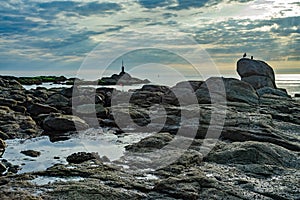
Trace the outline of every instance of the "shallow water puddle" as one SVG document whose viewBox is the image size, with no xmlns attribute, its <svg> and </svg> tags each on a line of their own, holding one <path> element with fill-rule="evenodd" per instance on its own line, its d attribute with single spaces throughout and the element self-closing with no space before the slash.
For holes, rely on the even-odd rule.
<svg viewBox="0 0 300 200">
<path fill-rule="evenodd" d="M 7 160 L 14 165 L 18 165 L 22 168 L 17 173 L 23 173 L 43 170 L 58 163 L 67 164 L 66 158 L 73 153 L 80 152 L 98 152 L 100 157 L 105 156 L 109 158 L 112 161 L 119 159 L 124 154 L 125 146 L 137 142 L 150 134 L 143 134 L 145 133 L 124 134 L 118 136 L 108 132 L 104 134 L 102 129 L 88 129 L 90 130 L 83 131 L 78 134 L 73 135 L 69 140 L 53 142 L 50 141 L 48 136 L 44 136 L 26 140 L 19 139 L 5 140 L 8 146 L 2 158 Z M 25 150 L 33 150 L 38 151 L 42 154 L 36 158 L 27 156 L 19 152 L 23 151 Z"/>
<path fill-rule="evenodd" d="M 32 183 L 39 186 L 45 185 L 57 182 L 61 182 L 76 181 L 81 181 L 85 179 L 81 177 L 70 177 L 66 178 L 56 177 L 50 177 L 40 176 L 30 181 Z"/>
</svg>

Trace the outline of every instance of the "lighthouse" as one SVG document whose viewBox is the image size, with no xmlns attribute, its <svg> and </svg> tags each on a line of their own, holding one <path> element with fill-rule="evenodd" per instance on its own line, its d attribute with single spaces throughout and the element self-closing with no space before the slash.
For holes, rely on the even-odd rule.
<svg viewBox="0 0 300 200">
<path fill-rule="evenodd" d="M 122 61 L 121 74 L 124 74 L 125 73 L 125 69 L 123 59 Z"/>
</svg>

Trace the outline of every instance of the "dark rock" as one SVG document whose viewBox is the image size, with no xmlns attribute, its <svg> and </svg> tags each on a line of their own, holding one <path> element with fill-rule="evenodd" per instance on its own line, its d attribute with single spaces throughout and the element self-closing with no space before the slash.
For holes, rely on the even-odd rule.
<svg viewBox="0 0 300 200">
<path fill-rule="evenodd" d="M 63 88 L 60 93 L 62 95 L 68 98 L 70 98 L 78 95 L 78 88 L 75 86 L 68 88 Z"/>
<path fill-rule="evenodd" d="M 7 140 L 5 139 L 9 139 L 9 136 L 5 133 L 1 131 L 0 132 L 0 139 Z"/>
<path fill-rule="evenodd" d="M 203 173 L 199 172 L 192 172 L 194 173 L 189 173 L 185 175 L 182 174 L 178 176 L 165 179 L 161 181 L 154 187 L 154 191 L 156 191 L 162 194 L 167 194 L 172 197 L 178 199 L 178 198 L 183 199 L 199 199 L 199 188 L 213 188 L 215 184 L 215 180 L 212 179 L 205 176 Z"/>
<path fill-rule="evenodd" d="M 24 90 L 24 88 L 17 80 L 16 82 L 16 77 L 2 76 L 0 78 L 0 86 L 4 87 L 5 88 L 9 88 L 13 90 Z"/>
<path fill-rule="evenodd" d="M 285 140 L 282 136 L 275 134 L 277 133 L 272 133 L 270 129 L 263 128 L 259 129 L 252 129 L 248 127 L 247 128 L 235 127 L 225 127 L 222 131 L 221 137 L 225 140 L 236 141 L 243 141 L 241 142 L 248 141 L 252 141 L 267 142 L 272 143 L 290 150 L 295 151 L 300 151 L 300 144 L 299 146 L 296 142 Z M 292 141 L 293 140 L 297 141 L 297 139 L 293 137 Z"/>
<path fill-rule="evenodd" d="M 258 76 L 262 76 L 267 77 L 271 79 L 274 84 L 275 82 L 275 75 L 273 69 L 268 64 L 263 61 L 257 60 L 253 60 L 246 58 L 241 58 L 237 63 L 237 71 L 239 75 L 243 78 L 243 77 Z"/>
<path fill-rule="evenodd" d="M 7 172 L 16 173 L 20 170 L 20 166 L 18 165 L 14 165 L 10 162 L 6 161 L 8 160 L 3 159 L 2 162 L 2 164 L 6 167 L 7 171 Z"/>
<path fill-rule="evenodd" d="M 103 162 L 111 162 L 109 158 L 107 156 L 103 156 L 99 159 Z"/>
<path fill-rule="evenodd" d="M 167 133 L 159 133 L 145 138 L 140 141 L 140 142 L 133 144 L 129 146 L 126 146 L 126 150 L 128 150 L 134 152 L 146 152 L 153 151 L 153 149 L 160 149 L 162 148 L 170 142 L 173 138 L 173 137 L 171 134 Z"/>
<path fill-rule="evenodd" d="M 179 106 L 180 103 L 181 107 L 183 105 L 197 104 L 198 103 L 198 99 L 196 97 L 194 90 L 191 86 L 187 87 L 180 87 L 174 86 L 176 87 L 171 88 L 171 91 L 163 95 L 162 100 L 163 104 L 169 104 Z M 181 86 L 183 86 L 182 84 Z M 196 90 L 196 87 L 195 88 Z"/>
<path fill-rule="evenodd" d="M 91 160 L 96 159 L 100 160 L 100 158 L 98 154 L 99 153 L 95 153 L 79 152 L 78 153 L 74 153 L 67 157 L 67 161 L 70 163 L 79 164 L 79 163 L 83 163 L 83 162 Z"/>
<path fill-rule="evenodd" d="M 151 83 L 150 82 L 150 81 L 146 79 L 142 80 L 131 76 L 131 75 L 123 71 L 118 74 L 114 74 L 110 77 L 103 77 L 99 80 L 98 81 L 98 85 L 117 85 L 115 84 L 124 85 L 143 84 Z M 79 84 L 81 84 L 80 81 Z M 84 84 L 84 83 L 85 82 L 81 83 Z"/>
<path fill-rule="evenodd" d="M 300 94 L 295 94 L 295 97 L 300 97 Z"/>
<path fill-rule="evenodd" d="M 27 111 L 26 107 L 17 105 L 15 107 L 14 105 L 11 109 L 16 112 L 21 112 L 19 113 L 25 114 L 26 110 Z"/>
<path fill-rule="evenodd" d="M 48 105 L 36 103 L 33 104 L 28 107 L 28 111 L 31 115 L 36 116 L 41 115 L 39 114 L 43 114 L 58 113 L 59 111 L 57 109 Z"/>
<path fill-rule="evenodd" d="M 90 104 L 95 103 L 90 97 L 83 95 L 79 95 L 81 96 L 76 96 L 71 98 L 70 101 L 69 105 L 78 106 L 84 104 Z"/>
<path fill-rule="evenodd" d="M 14 94 L 12 94 L 8 97 L 11 99 L 13 99 L 17 101 L 19 105 L 20 104 L 23 104 L 26 100 L 26 96 L 22 94 L 18 93 Z"/>
<path fill-rule="evenodd" d="M 139 90 L 144 91 L 155 92 L 159 92 L 164 93 L 169 91 L 169 87 L 165 86 L 155 85 L 145 85 Z"/>
<path fill-rule="evenodd" d="M 253 75 L 254 76 L 245 77 L 244 76 L 241 80 L 248 83 L 255 89 L 259 89 L 265 87 L 276 88 L 274 84 L 270 78 L 269 77 Z"/>
<path fill-rule="evenodd" d="M 0 138 L 0 158 L 2 156 L 7 146 L 5 142 L 5 141 Z"/>
<path fill-rule="evenodd" d="M 171 90 L 176 89 L 182 88 L 187 89 L 193 89 L 191 90 L 195 91 L 200 88 L 200 86 L 205 82 L 203 81 L 184 81 L 177 83 L 173 88 L 172 86 Z"/>
<path fill-rule="evenodd" d="M 92 116 L 90 117 L 96 116 L 100 118 L 107 118 L 108 116 L 108 109 L 103 107 L 101 104 L 83 104 L 78 106 L 73 110 L 75 115 L 82 116 Z"/>
<path fill-rule="evenodd" d="M 300 167 L 298 159 L 296 154 L 282 147 L 273 144 L 267 143 L 247 141 L 248 142 L 236 142 L 227 144 L 222 148 L 216 150 L 210 153 L 206 159 L 207 161 L 211 162 L 215 162 L 221 164 L 240 164 L 244 165 L 253 164 L 268 165 L 272 165 L 284 167 L 289 167 L 298 168 Z"/>
<path fill-rule="evenodd" d="M 255 89 L 259 89 L 265 87 L 277 88 L 275 82 L 275 77 L 273 69 L 266 63 L 262 61 L 258 60 L 254 60 L 245 58 L 241 58 L 237 63 L 237 71 L 240 76 L 241 76 L 242 80 L 252 85 Z"/>
<path fill-rule="evenodd" d="M 33 136 L 37 136 L 39 134 L 40 130 L 37 126 L 34 120 L 29 116 L 22 114 L 24 113 L 16 112 L 12 111 L 9 107 L 0 106 L 0 131 L 4 132 L 10 139 L 18 137 L 19 138 L 28 138 Z"/>
<path fill-rule="evenodd" d="M 60 94 L 55 94 L 51 96 L 47 99 L 46 103 L 50 105 L 50 106 L 59 107 L 63 107 L 68 106 L 69 102 L 69 99 L 64 96 Z"/>
<path fill-rule="evenodd" d="M 42 154 L 38 151 L 32 150 L 26 150 L 19 152 L 27 156 L 32 157 L 37 157 L 41 155 Z"/>
<path fill-rule="evenodd" d="M 3 162 L 0 162 L 0 163 L 0 175 L 2 175 L 5 171 L 6 173 L 7 169 L 5 165 L 1 163 Z"/>
<path fill-rule="evenodd" d="M 257 90 L 257 94 L 260 96 L 262 96 L 266 94 L 269 94 L 278 96 L 290 98 L 290 94 L 289 96 L 286 91 L 280 89 L 276 89 L 269 87 L 265 87 L 261 88 Z"/>
<path fill-rule="evenodd" d="M 199 103 L 209 104 L 213 99 L 214 103 L 225 103 L 226 99 L 229 101 L 238 102 L 242 102 L 250 104 L 258 104 L 258 97 L 255 90 L 253 88 L 250 84 L 244 82 L 237 79 L 231 78 L 223 78 L 213 77 L 208 79 L 207 79 L 204 84 L 202 84 L 198 90 L 197 89 L 196 93 Z"/>
<path fill-rule="evenodd" d="M 43 122 L 43 126 L 44 130 L 51 132 L 52 131 L 66 132 L 70 131 L 83 130 L 89 128 L 89 125 L 83 120 L 76 116 L 59 114 L 50 114 L 49 116 L 45 118 Z"/>
<path fill-rule="evenodd" d="M 3 106 L 7 106 L 11 108 L 17 105 L 17 101 L 12 99 L 8 99 L 2 98 L 0 96 L 0 105 Z"/>
</svg>

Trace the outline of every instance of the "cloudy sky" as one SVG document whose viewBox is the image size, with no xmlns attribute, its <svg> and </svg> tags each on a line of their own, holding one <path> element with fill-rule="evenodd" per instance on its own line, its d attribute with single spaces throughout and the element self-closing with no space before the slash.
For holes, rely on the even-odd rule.
<svg viewBox="0 0 300 200">
<path fill-rule="evenodd" d="M 196 42 L 201 49 L 206 52 L 222 73 L 232 73 L 235 69 L 235 64 L 245 51 L 256 58 L 264 60 L 271 64 L 278 73 L 300 73 L 300 4 L 298 0 L 113 0 L 62 0 L 58 1 L 48 0 L 2 0 L 0 4 L 0 73 L 16 75 L 59 74 L 74 75 L 91 52 L 98 48 L 108 54 L 116 54 L 115 49 L 123 49 L 125 44 L 130 46 L 134 44 L 117 43 L 118 39 L 129 40 L 143 41 L 147 40 L 148 36 L 144 37 L 143 31 L 158 36 L 152 42 L 156 44 L 168 40 L 169 34 L 177 35 L 173 38 L 187 37 Z M 167 56 L 157 51 L 141 51 L 136 56 L 128 55 L 120 56 L 126 61 L 126 65 L 133 65 L 139 63 L 139 59 L 145 63 L 158 61 L 164 63 L 167 57 L 172 61 L 174 66 L 178 65 L 184 68 L 184 62 L 171 56 Z M 163 45 L 168 49 L 175 48 L 173 44 L 167 42 Z M 176 49 L 180 46 L 181 42 L 177 42 Z"/>
</svg>

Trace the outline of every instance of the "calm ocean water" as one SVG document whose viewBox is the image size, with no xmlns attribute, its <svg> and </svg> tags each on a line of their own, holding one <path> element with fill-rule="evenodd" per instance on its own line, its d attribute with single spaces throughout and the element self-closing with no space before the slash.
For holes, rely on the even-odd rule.
<svg viewBox="0 0 300 200">
<path fill-rule="evenodd" d="M 288 92 L 293 98 L 295 94 L 300 94 L 300 74 L 277 74 L 276 77 L 276 83 L 279 88 L 283 88 L 287 89 Z"/>
<path fill-rule="evenodd" d="M 276 77 L 276 83 L 279 88 L 285 88 L 292 97 L 296 94 L 300 94 L 300 74 L 277 74 Z M 207 79 L 202 77 L 196 76 L 189 76 L 185 77 L 175 76 L 164 76 L 166 77 L 160 76 L 156 77 L 152 76 L 154 77 L 149 77 L 149 80 L 151 80 L 153 85 L 154 84 L 173 86 L 177 83 L 184 80 L 200 80 Z M 52 84 L 46 83 L 42 85 L 38 85 L 24 86 L 26 89 L 30 89 L 38 87 L 44 87 L 48 88 L 59 87 L 71 87 L 71 86 L 56 84 Z M 141 86 L 143 85 L 125 86 L 120 86 L 116 85 L 118 86 L 104 86 L 106 87 L 110 87 L 115 88 L 119 90 L 127 91 L 130 89 L 135 89 L 143 87 Z M 232 75 L 221 75 L 228 78 L 230 77 L 239 79 L 239 76 L 236 74 Z"/>
</svg>

